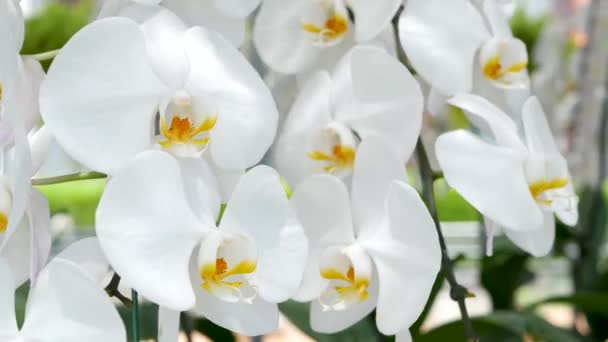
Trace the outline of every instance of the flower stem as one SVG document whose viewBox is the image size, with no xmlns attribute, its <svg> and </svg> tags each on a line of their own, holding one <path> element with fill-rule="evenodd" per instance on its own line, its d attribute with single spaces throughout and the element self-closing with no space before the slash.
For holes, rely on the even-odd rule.
<svg viewBox="0 0 608 342">
<path fill-rule="evenodd" d="M 441 228 L 436 206 L 433 187 L 434 175 L 430 165 L 426 151 L 421 139 L 419 139 L 416 148 L 416 154 L 422 180 L 423 196 L 430 213 L 433 218 L 439 239 L 442 256 L 442 270 L 450 286 L 450 297 L 458 304 L 467 338 L 471 341 L 477 341 L 478 338 L 473 328 L 466 306 L 465 299 L 474 296 L 464 287 L 457 282 L 455 275 L 451 259 L 449 257 L 446 243 Z"/>
<path fill-rule="evenodd" d="M 139 342 L 139 306 L 138 293 L 134 290 L 132 290 L 132 329 L 133 342 Z"/>
<path fill-rule="evenodd" d="M 114 297 L 121 301 L 124 305 L 128 306 L 132 306 L 132 301 L 122 294 L 119 290 L 119 286 L 121 279 L 121 277 L 116 273 L 115 272 L 110 282 L 105 289 L 106 292 L 109 296 Z"/>
<path fill-rule="evenodd" d="M 46 178 L 34 179 L 30 182 L 35 186 L 44 185 L 50 185 L 64 183 L 68 182 L 85 180 L 94 179 L 99 179 L 106 178 L 106 174 L 95 172 L 90 172 L 86 173 L 82 173 L 72 174 L 62 176 Z"/>
<path fill-rule="evenodd" d="M 53 50 L 37 54 L 27 55 L 23 56 L 33 58 L 41 62 L 43 61 L 50 60 L 56 57 L 60 50 L 61 49 L 55 49 L 57 50 Z"/>
</svg>

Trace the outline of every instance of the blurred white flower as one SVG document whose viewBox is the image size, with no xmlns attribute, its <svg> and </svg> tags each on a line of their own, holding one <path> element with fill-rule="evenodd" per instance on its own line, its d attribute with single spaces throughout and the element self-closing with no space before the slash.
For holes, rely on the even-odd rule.
<svg viewBox="0 0 608 342">
<path fill-rule="evenodd" d="M 276 329 L 278 322 L 278 309 L 276 303 L 286 300 L 297 291 L 305 264 L 307 242 L 301 227 L 290 212 L 287 198 L 277 173 L 269 167 L 259 166 L 247 172 L 239 181 L 234 190 L 218 227 L 216 223 L 220 209 L 219 195 L 212 175 L 203 160 L 181 160 L 181 165 L 167 153 L 150 151 L 141 154 L 113 177 L 102 197 L 97 214 L 97 232 L 102 248 L 114 269 L 142 295 L 168 310 L 178 311 L 191 310 L 228 329 L 247 335 L 260 335 Z"/>
<path fill-rule="evenodd" d="M 537 99 L 533 96 L 524 103 L 522 118 L 525 141 L 520 138 L 516 125 L 506 114 L 483 98 L 468 94 L 461 94 L 452 98 L 449 103 L 462 109 L 486 123 L 494 139 L 494 143 L 487 142 L 467 131 L 461 130 L 446 133 L 439 137 L 436 144 L 436 153 L 446 181 L 479 211 L 489 219 L 502 227 L 506 235 L 522 249 L 536 256 L 542 256 L 550 252 L 555 236 L 554 212 L 566 225 L 575 225 L 578 219 L 577 199 L 566 162 L 556 146 L 542 109 Z"/>
<path fill-rule="evenodd" d="M 256 47 L 263 61 L 273 70 L 289 74 L 294 74 L 307 70 L 331 68 L 344 53 L 357 43 L 370 42 L 388 28 L 401 3 L 401 0 L 370 1 L 366 0 L 295 0 L 287 2 L 283 0 L 264 0 L 255 22 L 253 39 Z M 347 7 L 352 11 L 354 21 L 350 18 Z"/>
<path fill-rule="evenodd" d="M 314 175 L 303 181 L 294 193 L 291 202 L 296 209 L 309 240 L 309 257 L 304 279 L 299 292 L 294 298 L 301 301 L 311 301 L 311 326 L 316 331 L 324 333 L 335 333 L 349 327 L 376 309 L 376 323 L 380 332 L 392 336 L 413 324 L 423 310 L 441 263 L 441 255 L 434 223 L 424 203 L 418 194 L 406 181 L 406 174 L 403 162 L 381 138 L 369 137 L 362 141 L 356 158 L 351 197 L 343 182 L 331 175 Z"/>
<path fill-rule="evenodd" d="M 345 178 L 351 175 L 354 164 L 359 140 L 374 135 L 380 136 L 387 140 L 402 159 L 407 160 L 413 151 L 422 126 L 423 97 L 419 85 L 406 68 L 394 58 L 380 48 L 368 46 L 359 46 L 352 49 L 342 60 L 332 75 L 322 70 L 313 74 L 303 88 L 291 109 L 275 147 L 274 161 L 281 174 L 294 186 L 311 174 L 327 172 Z"/>
<path fill-rule="evenodd" d="M 127 9 L 133 19 L 113 17 L 99 20 L 84 28 L 70 40 L 55 59 L 41 90 L 41 109 L 45 122 L 60 144 L 70 155 L 90 169 L 112 174 L 138 153 L 150 149 L 162 149 L 180 157 L 197 158 L 204 154 L 219 168 L 241 171 L 258 163 L 274 139 L 278 117 L 276 106 L 268 89 L 259 76 L 239 51 L 216 33 L 197 27 L 189 29 L 171 12 L 160 7 L 135 5 Z"/>
<path fill-rule="evenodd" d="M 190 0 L 102 0 L 99 13 L 100 18 L 119 15 L 122 15 L 124 9 L 134 3 L 138 3 L 147 6 L 160 5 L 169 9 L 175 13 L 189 26 L 201 26 L 218 32 L 223 35 L 226 39 L 236 46 L 240 46 L 245 42 L 247 17 L 256 9 L 262 0 L 198 0 L 194 1 Z"/>
<path fill-rule="evenodd" d="M 484 0 L 482 13 L 468 0 L 443 1 L 439 0 L 408 0 L 399 24 L 401 41 L 408 58 L 418 73 L 429 83 L 445 95 L 452 95 L 463 92 L 471 92 L 474 88 L 474 82 L 476 87 L 483 86 L 482 80 L 500 89 L 526 88 L 529 82 L 527 71 L 528 57 L 524 43 L 513 37 L 507 18 L 495 0 Z"/>
<path fill-rule="evenodd" d="M 43 341 L 48 342 L 75 342 L 84 340 L 93 342 L 126 341 L 126 332 L 122 321 L 109 297 L 90 276 L 77 265 L 65 259 L 57 259 L 52 261 L 42 270 L 39 280 L 30 290 L 28 298 L 25 320 L 21 329 L 18 328 L 15 313 L 14 291 L 17 285 L 5 259 L 0 258 L 0 327 L 0 337 L 2 341 L 13 342 Z"/>
</svg>

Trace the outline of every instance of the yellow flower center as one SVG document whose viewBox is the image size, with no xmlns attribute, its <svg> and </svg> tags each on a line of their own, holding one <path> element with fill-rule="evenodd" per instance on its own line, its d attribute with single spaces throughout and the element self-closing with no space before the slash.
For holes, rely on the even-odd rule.
<svg viewBox="0 0 608 342">
<path fill-rule="evenodd" d="M 241 281 L 225 281 L 226 278 L 235 275 L 248 274 L 254 272 L 257 266 L 255 262 L 248 260 L 242 261 L 230 269 L 228 264 L 224 258 L 217 258 L 215 264 L 206 264 L 201 268 L 200 275 L 202 280 L 201 287 L 211 294 L 213 294 L 215 288 L 227 288 L 236 291 L 245 284 Z"/>
<path fill-rule="evenodd" d="M 1 212 L 0 213 L 0 233 L 2 233 L 6 231 L 8 224 L 8 216 L 5 214 Z"/>
<path fill-rule="evenodd" d="M 170 126 L 169 128 L 164 118 L 161 115 L 160 122 L 161 126 L 160 131 L 162 135 L 166 140 L 160 141 L 159 144 L 165 148 L 169 148 L 177 144 L 191 144 L 199 147 L 203 147 L 207 145 L 209 141 L 209 137 L 197 138 L 199 134 L 210 131 L 215 125 L 217 121 L 217 116 L 206 117 L 204 121 L 197 127 L 193 126 L 188 117 L 181 118 L 179 115 L 175 114 L 172 118 Z"/>
<path fill-rule="evenodd" d="M 322 27 L 311 23 L 302 23 L 302 29 L 309 33 L 315 34 L 317 37 L 316 41 L 322 43 L 329 43 L 334 41 L 343 36 L 348 30 L 348 20 L 344 16 L 334 13 L 331 17 L 327 19 Z"/>
<path fill-rule="evenodd" d="M 529 189 L 531 194 L 537 203 L 547 205 L 551 205 L 553 202 L 553 200 L 543 195 L 549 191 L 554 190 L 561 189 L 567 186 L 569 182 L 567 178 L 556 178 L 549 180 L 544 179 L 542 180 L 536 181 L 529 185 Z"/>
<path fill-rule="evenodd" d="M 518 73 L 522 71 L 527 68 L 528 63 L 526 62 L 516 63 L 511 65 L 504 69 L 500 59 L 500 56 L 496 55 L 488 60 L 483 67 L 483 73 L 485 77 L 489 79 L 494 81 L 498 81 L 507 75 L 511 73 Z"/>
<path fill-rule="evenodd" d="M 368 289 L 369 285 L 369 281 L 367 278 L 355 276 L 354 268 L 351 265 L 345 274 L 333 268 L 321 269 L 321 276 L 328 280 L 336 280 L 345 282 L 349 285 L 343 286 L 333 286 L 333 292 L 338 295 L 338 299 L 344 302 L 349 302 L 356 299 L 359 303 L 365 300 L 369 297 Z"/>
<path fill-rule="evenodd" d="M 333 147 L 331 155 L 325 153 L 321 151 L 313 151 L 308 153 L 308 156 L 313 160 L 327 163 L 328 164 L 322 168 L 327 172 L 332 173 L 348 168 L 353 168 L 355 157 L 355 151 L 352 147 L 345 145 L 337 145 Z"/>
</svg>

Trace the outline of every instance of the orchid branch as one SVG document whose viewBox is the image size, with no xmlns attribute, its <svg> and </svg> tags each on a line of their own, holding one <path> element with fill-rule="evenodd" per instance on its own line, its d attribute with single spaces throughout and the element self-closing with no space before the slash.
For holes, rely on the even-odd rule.
<svg viewBox="0 0 608 342">
<path fill-rule="evenodd" d="M 430 213 L 433 218 L 439 239 L 442 256 L 442 269 L 446 279 L 450 286 L 450 297 L 458 303 L 467 338 L 471 341 L 477 341 L 478 338 L 473 328 L 467 309 L 465 302 L 466 298 L 475 297 L 465 287 L 459 284 L 455 276 L 451 259 L 449 257 L 444 236 L 443 236 L 437 211 L 433 189 L 434 174 L 431 168 L 425 148 L 421 140 L 419 138 L 416 148 L 416 154 L 422 182 L 423 191 L 423 197 L 426 203 Z"/>
<path fill-rule="evenodd" d="M 102 179 L 107 177 L 105 174 L 96 172 L 89 172 L 85 173 L 79 173 L 47 178 L 34 179 L 30 182 L 35 186 L 46 185 L 50 185 L 63 183 L 77 181 L 95 179 Z"/>
<path fill-rule="evenodd" d="M 125 305 L 130 307 L 131 305 L 132 307 L 132 301 L 121 293 L 118 288 L 121 280 L 121 277 L 117 274 L 115 273 L 112 278 L 110 282 L 106 287 L 105 290 L 107 294 L 111 297 L 115 297 Z"/>
</svg>

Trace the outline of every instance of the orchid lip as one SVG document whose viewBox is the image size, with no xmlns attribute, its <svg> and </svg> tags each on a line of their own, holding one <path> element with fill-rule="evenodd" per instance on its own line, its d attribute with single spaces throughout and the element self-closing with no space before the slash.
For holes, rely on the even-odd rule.
<svg viewBox="0 0 608 342">
<path fill-rule="evenodd" d="M 320 134 L 316 137 L 314 147 L 307 152 L 307 156 L 312 160 L 318 163 L 321 169 L 325 172 L 339 176 L 345 176 L 351 173 L 354 166 L 356 152 L 357 140 L 354 134 L 349 128 L 338 122 L 332 122 L 326 126 Z"/>
</svg>

